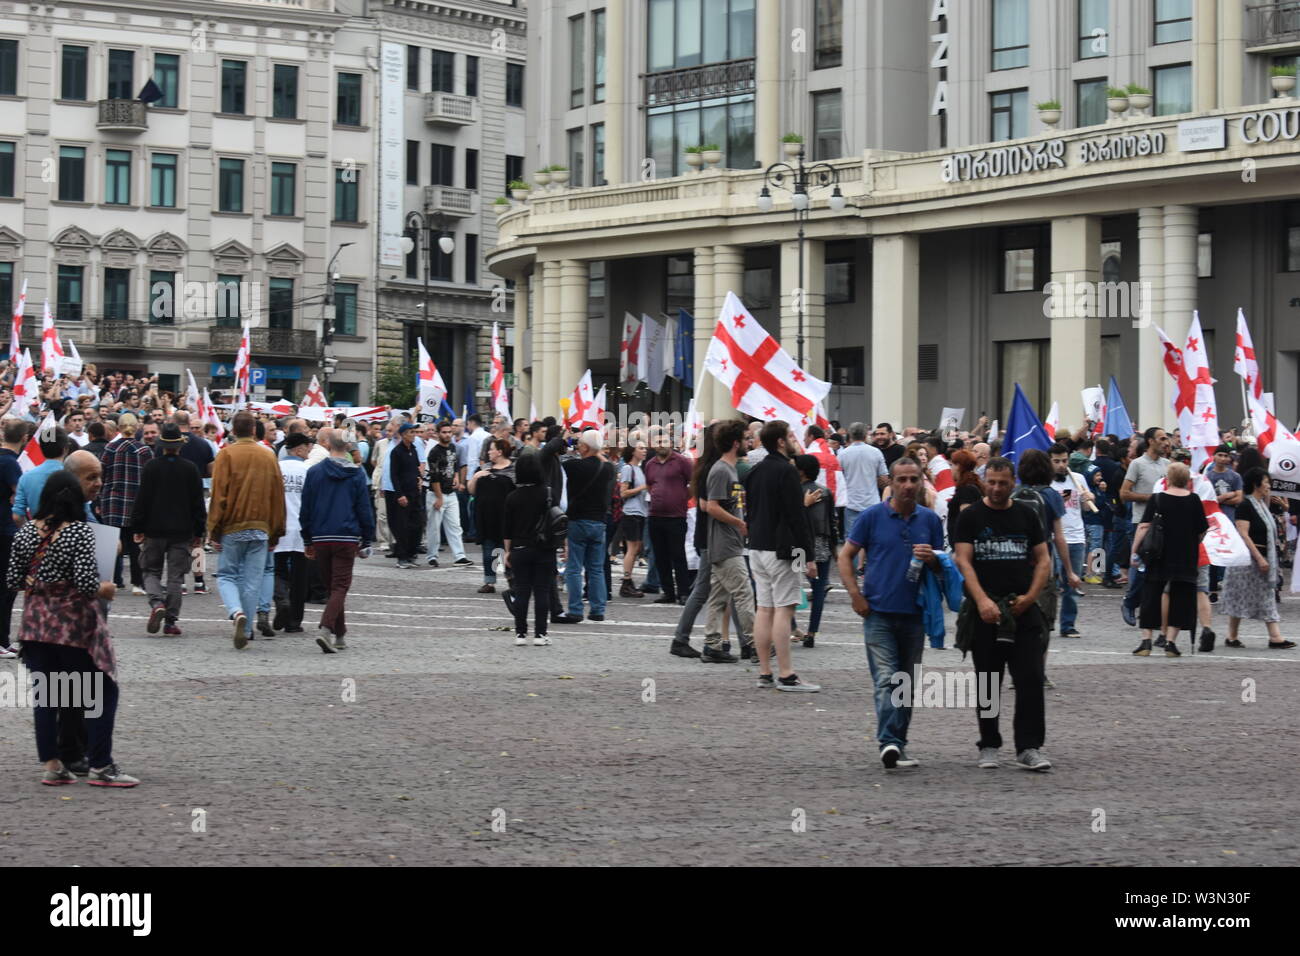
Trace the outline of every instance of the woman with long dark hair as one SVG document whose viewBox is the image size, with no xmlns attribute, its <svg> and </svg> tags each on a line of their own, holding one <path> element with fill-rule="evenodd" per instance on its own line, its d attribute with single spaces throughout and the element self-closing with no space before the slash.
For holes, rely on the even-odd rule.
<svg viewBox="0 0 1300 956">
<path fill-rule="evenodd" d="M 502 547 L 506 500 L 515 487 L 515 462 L 511 461 L 512 444 L 508 438 L 492 438 L 487 447 L 488 460 L 470 480 L 468 490 L 475 503 L 476 524 L 483 551 L 483 572 L 484 582 L 477 593 L 494 593 L 496 581 L 494 562 L 495 552 Z"/>
<path fill-rule="evenodd" d="M 31 673 L 45 688 L 35 699 L 34 718 L 38 757 L 44 764 L 43 785 L 75 784 L 77 778 L 58 758 L 58 724 L 61 711 L 83 710 L 87 737 L 88 783 L 105 787 L 135 787 L 140 781 L 122 772 L 112 760 L 112 736 L 118 697 L 115 656 L 99 599 L 110 600 L 116 595 L 114 583 L 100 579 L 95 558 L 95 534 L 85 519 L 85 501 L 79 480 L 67 471 L 52 472 L 43 489 L 36 514 L 15 536 L 6 582 L 8 589 L 25 592 L 20 635 L 21 657 Z M 70 700 L 50 700 L 51 693 L 70 694 L 74 688 L 80 692 Z"/>
<path fill-rule="evenodd" d="M 1250 551 L 1252 563 L 1246 566 L 1226 568 L 1220 605 L 1229 622 L 1228 647 L 1239 648 L 1244 646 L 1238 636 L 1240 621 L 1245 618 L 1263 621 L 1269 633 L 1269 649 L 1290 649 L 1297 645 L 1281 636 L 1275 589 L 1279 571 L 1279 539 L 1276 522 L 1269 509 L 1270 479 L 1264 467 L 1255 466 L 1243 474 L 1243 503 L 1237 507 L 1235 524 Z"/>
<path fill-rule="evenodd" d="M 551 645 L 547 632 L 550 610 L 551 593 L 556 577 L 556 548 L 538 540 L 536 531 L 543 523 L 552 504 L 559 504 L 551 499 L 548 485 L 544 482 L 539 454 L 524 454 L 515 463 L 515 487 L 506 498 L 502 533 L 504 537 L 504 562 L 513 575 L 512 586 L 516 636 L 515 646 L 527 645 L 529 599 L 531 594 L 535 607 L 535 627 L 532 643 L 535 647 Z"/>
</svg>

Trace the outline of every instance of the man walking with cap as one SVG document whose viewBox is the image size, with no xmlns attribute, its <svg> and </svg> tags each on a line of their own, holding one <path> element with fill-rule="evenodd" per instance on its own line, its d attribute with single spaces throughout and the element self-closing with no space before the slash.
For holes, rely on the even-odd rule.
<svg viewBox="0 0 1300 956">
<path fill-rule="evenodd" d="M 418 520 L 420 485 L 420 455 L 415 446 L 416 426 L 408 421 L 398 428 L 398 442 L 389 453 L 386 469 L 393 490 L 385 492 L 386 507 L 393 539 L 393 554 L 400 569 L 414 568 L 415 550 L 421 528 Z"/>
</svg>

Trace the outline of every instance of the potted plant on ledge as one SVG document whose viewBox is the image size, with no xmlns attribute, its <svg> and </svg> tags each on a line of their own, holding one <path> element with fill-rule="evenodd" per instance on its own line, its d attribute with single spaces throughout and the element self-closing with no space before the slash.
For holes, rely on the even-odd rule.
<svg viewBox="0 0 1300 956">
<path fill-rule="evenodd" d="M 526 182 L 517 179 L 512 181 L 507 185 L 512 198 L 521 202 L 529 199 L 530 188 Z"/>
<path fill-rule="evenodd" d="M 1115 87 L 1107 87 L 1106 92 L 1108 109 L 1113 114 L 1115 119 L 1118 119 L 1120 114 L 1124 113 L 1129 107 L 1128 95 L 1126 89 Z"/>
<path fill-rule="evenodd" d="M 1296 66 L 1292 64 L 1273 65 L 1270 70 L 1270 81 L 1272 88 L 1280 97 L 1287 98 L 1296 85 Z"/>
<path fill-rule="evenodd" d="M 533 175 L 533 180 L 536 185 L 540 187 L 544 187 L 552 181 L 551 171 L 550 167 L 544 167 L 535 171 Z"/>
<path fill-rule="evenodd" d="M 709 143 L 705 144 L 700 147 L 702 157 L 706 165 L 710 168 L 716 167 L 722 160 L 722 150 L 718 144 Z"/>
<path fill-rule="evenodd" d="M 703 147 L 698 144 L 693 146 L 688 146 L 684 148 L 684 157 L 686 165 L 697 171 L 703 165 L 702 151 Z"/>
<path fill-rule="evenodd" d="M 1050 128 L 1055 128 L 1060 121 L 1062 114 L 1061 105 L 1058 100 L 1053 99 L 1038 103 L 1037 102 L 1036 107 L 1040 121 Z"/>
<path fill-rule="evenodd" d="M 1130 83 L 1126 87 L 1125 91 L 1127 95 L 1128 103 L 1131 108 L 1140 112 L 1148 110 L 1152 104 L 1152 95 L 1150 90 L 1137 84 Z"/>
<path fill-rule="evenodd" d="M 801 135 L 794 133 L 787 133 L 782 139 L 784 154 L 791 159 L 796 158 L 803 149 L 804 139 Z"/>
<path fill-rule="evenodd" d="M 569 178 L 569 172 L 566 166 L 559 165 L 551 165 L 549 168 L 552 182 L 561 185 L 567 182 Z"/>
</svg>

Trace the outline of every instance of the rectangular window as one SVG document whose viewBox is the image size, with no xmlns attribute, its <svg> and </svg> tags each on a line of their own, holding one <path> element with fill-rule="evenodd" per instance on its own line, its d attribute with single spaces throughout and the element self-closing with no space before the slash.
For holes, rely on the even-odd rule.
<svg viewBox="0 0 1300 956">
<path fill-rule="evenodd" d="M 862 387 L 865 381 L 864 374 L 865 370 L 864 349 L 858 347 L 826 349 L 827 381 L 836 386 Z"/>
<path fill-rule="evenodd" d="M 218 274 L 215 286 L 216 324 L 221 327 L 237 327 L 240 323 L 240 311 L 241 307 L 240 294 L 241 282 L 243 277 L 239 275 Z"/>
<path fill-rule="evenodd" d="M 430 51 L 431 55 L 431 90 L 436 91 L 454 93 L 454 64 L 455 56 L 453 52 L 434 49 Z"/>
<path fill-rule="evenodd" d="M 62 49 L 61 72 L 61 98 L 67 100 L 83 101 L 87 100 L 88 47 L 77 45 L 64 45 Z"/>
<path fill-rule="evenodd" d="M 505 158 L 505 187 L 509 189 L 509 183 L 513 181 L 523 181 L 524 177 L 524 157 L 507 154 Z"/>
<path fill-rule="evenodd" d="M 61 321 L 81 321 L 83 308 L 83 266 L 78 266 L 58 265 L 56 300 L 57 318 Z"/>
<path fill-rule="evenodd" d="M 130 151 L 110 149 L 106 151 L 105 168 L 105 196 L 104 200 L 106 204 L 129 205 L 131 201 L 131 163 L 132 155 Z"/>
<path fill-rule="evenodd" d="M 62 146 L 59 150 L 58 198 L 64 201 L 85 202 L 85 163 L 86 149 L 82 147 Z"/>
<path fill-rule="evenodd" d="M 334 220 L 340 222 L 359 222 L 359 182 L 360 170 L 353 168 L 335 170 L 335 197 Z"/>
<path fill-rule="evenodd" d="M 478 283 L 479 260 L 478 243 L 478 234 L 467 233 L 464 237 L 464 280 L 466 284 L 474 285 Z"/>
<path fill-rule="evenodd" d="M 1213 278 L 1213 233 L 1202 232 L 1198 234 L 1197 253 L 1197 278 Z"/>
<path fill-rule="evenodd" d="M 352 73 L 339 73 L 337 79 L 336 112 L 336 124 L 346 126 L 360 126 L 362 114 L 361 105 L 361 75 Z"/>
<path fill-rule="evenodd" d="M 420 59 L 421 47 L 409 45 L 406 48 L 406 89 L 419 92 Z"/>
<path fill-rule="evenodd" d="M 104 272 L 103 293 L 103 318 L 109 321 L 126 321 L 129 317 L 129 294 L 131 273 L 131 269 L 106 268 Z"/>
<path fill-rule="evenodd" d="M 476 56 L 466 55 L 465 96 L 476 97 L 479 95 L 479 57 Z"/>
<path fill-rule="evenodd" d="M 410 252 L 406 254 L 405 261 L 405 277 L 409 279 L 419 278 L 419 273 L 421 256 L 418 235 Z"/>
<path fill-rule="evenodd" d="M 155 53 L 154 58 L 154 81 L 163 95 L 161 99 L 155 102 L 154 106 L 166 108 L 177 108 L 179 103 L 179 84 L 180 58 L 177 54 Z"/>
<path fill-rule="evenodd" d="M 1040 415 L 1046 411 L 1045 402 L 1050 405 L 1050 400 L 1045 398 L 1049 393 L 1050 357 L 1050 340 L 1024 340 L 1020 341 L 1006 341 L 998 343 L 998 393 L 1000 397 L 999 408 L 1010 409 L 1016 384 L 1021 386 L 1029 403 Z"/>
<path fill-rule="evenodd" d="M 269 283 L 269 301 L 268 322 L 269 328 L 284 329 L 293 329 L 294 295 L 294 280 L 290 278 L 270 278 Z"/>
<path fill-rule="evenodd" d="M 296 184 L 296 165 L 285 162 L 271 162 L 271 191 L 270 216 L 295 216 Z"/>
<path fill-rule="evenodd" d="M 772 304 L 773 270 L 769 267 L 745 268 L 743 280 L 744 300 L 745 305 L 752 310 L 770 308 Z"/>
<path fill-rule="evenodd" d="M 813 160 L 825 160 L 837 158 L 842 155 L 842 98 L 840 90 L 813 93 Z"/>
<path fill-rule="evenodd" d="M 152 153 L 151 158 L 150 183 L 150 204 L 155 207 L 174 208 L 176 204 L 177 174 L 178 155 L 166 153 Z"/>
<path fill-rule="evenodd" d="M 1030 292 L 1041 288 L 1046 284 L 1047 254 L 1046 230 L 1040 226 L 1028 226 L 1000 230 L 1000 243 L 1002 262 L 999 292 Z"/>
<path fill-rule="evenodd" d="M 585 32 L 585 16 L 580 15 L 568 18 L 570 51 L 569 60 L 570 84 L 570 108 L 580 107 L 584 104 L 585 52 L 584 48 Z"/>
<path fill-rule="evenodd" d="M 665 281 L 664 312 L 675 316 L 680 308 L 692 309 L 694 300 L 694 286 L 693 257 L 689 255 L 668 256 L 665 261 Z"/>
<path fill-rule="evenodd" d="M 273 74 L 273 118 L 282 119 L 298 119 L 298 87 L 299 69 L 296 65 L 286 64 L 275 64 Z"/>
<path fill-rule="evenodd" d="M 993 70 L 1000 70 L 1027 66 L 1029 62 L 1029 0 L 993 0 Z"/>
<path fill-rule="evenodd" d="M 340 335 L 357 335 L 357 283 L 334 283 L 333 290 L 335 312 L 333 331 Z"/>
<path fill-rule="evenodd" d="M 731 59 L 742 59 L 754 57 L 755 19 L 755 0 L 730 0 L 730 10 L 728 18 L 728 31 L 729 47 L 727 57 Z"/>
<path fill-rule="evenodd" d="M 506 84 L 505 101 L 507 106 L 524 107 L 524 65 L 516 63 L 507 63 L 506 70 Z"/>
<path fill-rule="evenodd" d="M 1109 52 L 1109 0 L 1078 0 L 1078 60 L 1106 56 Z"/>
<path fill-rule="evenodd" d="M 465 154 L 465 172 L 464 179 L 465 189 L 478 190 L 479 186 L 479 151 L 475 149 L 466 149 Z"/>
<path fill-rule="evenodd" d="M 16 39 L 0 39 L 0 95 L 17 96 L 18 60 L 18 44 Z"/>
<path fill-rule="evenodd" d="M 1152 69 L 1153 83 L 1153 115 L 1172 115 L 1192 112 L 1192 69 L 1190 64 Z"/>
<path fill-rule="evenodd" d="M 1080 81 L 1076 85 L 1076 125 L 1081 127 L 1102 124 L 1107 120 L 1106 88 L 1108 80 L 1102 79 Z"/>
<path fill-rule="evenodd" d="M 14 264 L 10 262 L 0 262 L 0 309 L 3 309 L 5 314 L 10 314 L 14 303 L 14 288 L 13 284 Z"/>
<path fill-rule="evenodd" d="M 9 141 L 0 141 L 0 197 L 15 197 L 16 143 Z"/>
<path fill-rule="evenodd" d="M 592 16 L 593 73 L 592 82 L 593 94 L 592 99 L 593 103 L 601 103 L 605 101 L 606 49 L 606 13 L 604 9 L 593 11 Z"/>
<path fill-rule="evenodd" d="M 1284 218 L 1285 225 L 1284 270 L 1290 272 L 1300 272 L 1300 203 L 1290 203 L 1285 207 Z"/>
<path fill-rule="evenodd" d="M 1159 44 L 1190 40 L 1192 36 L 1192 0 L 1154 0 L 1154 43 Z"/>
<path fill-rule="evenodd" d="M 997 141 L 1018 138 L 1028 135 L 1028 91 L 1023 89 L 991 94 L 991 141 Z"/>
<path fill-rule="evenodd" d="M 816 0 L 814 10 L 814 29 L 816 46 L 814 58 L 814 70 L 842 66 L 842 46 L 843 0 Z"/>
<path fill-rule="evenodd" d="M 439 144 L 431 144 L 430 184 L 435 185 L 454 186 L 454 146 Z"/>
<path fill-rule="evenodd" d="M 567 131 L 567 149 L 568 165 L 570 176 L 569 185 L 573 187 L 580 187 L 584 185 L 583 178 L 584 168 L 584 137 L 585 131 L 582 127 Z"/>
<path fill-rule="evenodd" d="M 605 123 L 592 125 L 592 153 L 593 157 L 592 170 L 592 186 L 605 185 L 607 181 L 605 174 Z"/>
<path fill-rule="evenodd" d="M 444 234 L 454 238 L 451 232 L 439 233 L 435 230 L 432 236 L 433 245 L 431 250 L 432 258 L 430 277 L 433 280 L 449 282 L 454 281 L 452 276 L 454 249 L 452 253 L 443 252 L 438 242 L 439 238 Z"/>
<path fill-rule="evenodd" d="M 149 294 L 150 302 L 149 323 L 171 325 L 175 323 L 176 277 L 175 272 L 151 271 Z"/>
<path fill-rule="evenodd" d="M 827 258 L 825 265 L 825 304 L 847 304 L 855 302 L 855 263 L 852 255 Z"/>
<path fill-rule="evenodd" d="M 218 211 L 240 213 L 244 212 L 244 160 L 223 158 L 219 161 L 219 184 Z"/>
<path fill-rule="evenodd" d="M 418 186 L 418 168 L 421 142 L 412 140 L 406 140 L 406 149 L 405 180 L 407 185 Z"/>
<path fill-rule="evenodd" d="M 108 54 L 108 68 L 107 99 L 134 99 L 137 91 L 133 88 L 134 74 L 134 51 L 127 50 L 109 49 Z"/>
<path fill-rule="evenodd" d="M 225 114 L 238 115 L 245 115 L 246 94 L 247 62 L 235 60 L 223 60 L 221 74 L 221 112 Z"/>
</svg>

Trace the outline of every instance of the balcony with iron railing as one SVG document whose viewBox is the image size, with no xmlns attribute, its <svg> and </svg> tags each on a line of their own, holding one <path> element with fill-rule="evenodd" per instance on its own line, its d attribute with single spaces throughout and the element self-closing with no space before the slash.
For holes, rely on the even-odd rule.
<svg viewBox="0 0 1300 956">
<path fill-rule="evenodd" d="M 425 106 L 424 115 L 425 122 L 432 125 L 466 126 L 478 121 L 478 98 L 439 91 L 425 93 L 424 102 Z"/>
<path fill-rule="evenodd" d="M 707 64 L 699 66 L 643 74 L 644 90 L 644 103 L 650 107 L 755 92 L 755 59 L 749 58 Z"/>
<path fill-rule="evenodd" d="M 132 320 L 106 320 L 96 320 L 94 329 L 95 347 L 102 349 L 127 348 L 144 348 L 147 322 Z"/>
<path fill-rule="evenodd" d="M 1300 45 L 1300 3 L 1295 0 L 1282 0 L 1284 1 L 1249 7 L 1248 43 L 1252 46 L 1263 47 L 1291 44 Z"/>
<path fill-rule="evenodd" d="M 101 130 L 132 133 L 141 132 L 148 130 L 147 105 L 139 100 L 127 99 L 104 99 L 98 101 L 98 115 L 97 128 Z"/>
<path fill-rule="evenodd" d="M 270 355 L 303 359 L 315 359 L 318 351 L 316 332 L 311 330 L 259 327 L 250 329 L 250 346 L 254 355 Z M 215 354 L 236 353 L 241 345 L 242 328 L 238 326 L 212 326 L 209 330 L 209 352 Z"/>
</svg>

